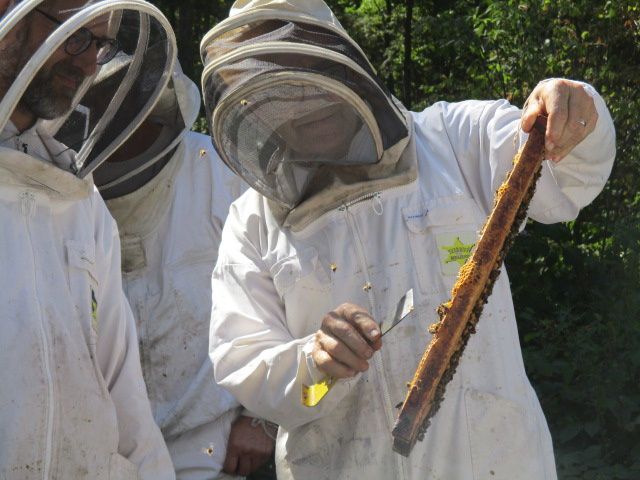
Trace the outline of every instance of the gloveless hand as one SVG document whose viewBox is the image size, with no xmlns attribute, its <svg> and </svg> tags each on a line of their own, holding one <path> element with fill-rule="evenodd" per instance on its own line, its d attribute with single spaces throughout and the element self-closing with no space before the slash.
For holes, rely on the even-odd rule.
<svg viewBox="0 0 640 480">
<path fill-rule="evenodd" d="M 246 476 L 254 472 L 268 461 L 275 448 L 275 442 L 265 431 L 261 425 L 251 421 L 255 420 L 251 417 L 241 415 L 233 422 L 228 441 L 226 455 L 223 466 L 223 471 L 228 474 L 233 475 Z"/>
<path fill-rule="evenodd" d="M 312 357 L 318 369 L 328 376 L 335 378 L 346 378 L 355 376 L 359 372 L 364 372 L 369 368 L 368 361 L 382 345 L 380 328 L 367 311 L 363 308 L 355 304 L 345 303 L 325 315 L 322 321 L 321 327 L 316 333 L 312 353 Z"/>
<path fill-rule="evenodd" d="M 594 130 L 597 122 L 598 116 L 593 98 L 585 90 L 582 83 L 564 79 L 551 79 L 539 83 L 526 101 L 521 123 L 523 131 L 530 132 L 538 115 L 544 115 L 548 116 L 545 137 L 546 158 L 559 163 L 568 153 Z"/>
</svg>

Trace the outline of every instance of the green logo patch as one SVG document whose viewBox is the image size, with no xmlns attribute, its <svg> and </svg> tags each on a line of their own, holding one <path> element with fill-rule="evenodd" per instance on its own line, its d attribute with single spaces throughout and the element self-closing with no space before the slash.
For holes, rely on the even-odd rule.
<svg viewBox="0 0 640 480">
<path fill-rule="evenodd" d="M 440 254 L 442 271 L 444 275 L 456 275 L 459 269 L 466 261 L 470 257 L 476 241 L 476 232 L 452 232 L 450 233 L 442 233 L 436 236 L 436 241 Z"/>
<path fill-rule="evenodd" d="M 472 248 L 476 245 L 473 243 L 469 244 L 465 244 L 461 241 L 459 237 L 457 237 L 452 245 L 440 247 L 448 253 L 447 257 L 443 260 L 445 264 L 452 262 L 457 262 L 461 266 L 464 264 L 470 255 Z"/>
</svg>

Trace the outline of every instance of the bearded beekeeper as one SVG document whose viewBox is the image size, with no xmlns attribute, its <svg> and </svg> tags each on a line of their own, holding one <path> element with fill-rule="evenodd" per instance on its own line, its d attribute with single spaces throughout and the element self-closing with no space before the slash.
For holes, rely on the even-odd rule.
<svg viewBox="0 0 640 480">
<path fill-rule="evenodd" d="M 178 480 L 223 478 L 222 469 L 231 474 L 248 474 L 270 458 L 275 444 L 264 422 L 239 414 L 239 404 L 232 395 L 214 382 L 212 365 L 208 355 L 208 336 L 211 311 L 211 275 L 215 262 L 222 229 L 230 204 L 246 187 L 219 159 L 208 136 L 189 131 L 198 116 L 201 100 L 197 86 L 183 74 L 177 62 L 170 81 L 152 112 L 126 143 L 95 170 L 94 180 L 119 228 L 122 254 L 123 287 L 132 308 L 138 329 L 141 362 L 155 420 L 161 429 L 171 455 Z M 93 102 L 99 102 L 101 91 L 121 76 L 120 72 L 129 61 L 124 59 L 98 82 Z M 275 429 L 271 427 L 271 434 L 275 439 Z"/>
<path fill-rule="evenodd" d="M 122 289 L 120 270 L 120 246 L 115 224 L 93 184 L 90 172 L 131 133 L 157 100 L 175 60 L 175 41 L 169 24 L 156 8 L 142 1 L 128 2 L 112 0 L 89 4 L 76 0 L 23 1 L 15 4 L 0 0 L 0 214 L 2 224 L 0 253 L 2 305 L 0 312 L 0 383 L 0 478 L 41 479 L 175 479 L 168 451 L 153 419 L 140 367 L 135 324 Z M 134 58 L 117 91 L 105 101 L 101 111 L 91 111 L 82 105 L 82 98 L 102 68 L 121 53 Z M 134 115 L 127 118 L 119 113 L 131 86 L 144 71 L 147 87 Z M 64 122 L 72 122 L 73 144 L 56 138 Z"/>
<path fill-rule="evenodd" d="M 546 147 L 548 159 L 529 210 L 531 218 L 546 223 L 570 220 L 601 191 L 611 170 L 615 152 L 614 128 L 607 107 L 591 86 L 559 78 L 541 82 L 533 91 L 524 112 L 504 101 L 439 102 L 421 112 L 409 112 L 390 95 L 359 48 L 322 1 L 236 1 L 229 17 L 203 38 L 203 89 L 213 140 L 223 160 L 253 188 L 231 206 L 213 278 L 214 300 L 210 348 L 217 381 L 231 391 L 248 409 L 280 425 L 276 449 L 278 479 L 550 480 L 556 478 L 551 438 L 539 402 L 525 374 L 507 275 L 501 275 L 427 434 L 406 459 L 392 451 L 392 431 L 399 406 L 430 336 L 428 326 L 437 321 L 436 307 L 448 298 L 462 257 L 449 254 L 461 244 L 468 253 L 492 205 L 494 195 L 539 113 L 547 116 Z M 393 316 L 399 299 L 413 287 L 415 311 L 382 339 L 380 325 Z M 339 379 L 317 406 L 306 405 L 302 393 L 327 378 Z"/>
</svg>

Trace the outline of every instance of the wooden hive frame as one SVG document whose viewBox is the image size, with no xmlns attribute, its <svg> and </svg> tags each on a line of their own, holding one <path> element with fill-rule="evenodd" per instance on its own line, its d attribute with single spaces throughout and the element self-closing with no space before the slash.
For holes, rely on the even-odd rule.
<svg viewBox="0 0 640 480">
<path fill-rule="evenodd" d="M 446 386 L 454 374 L 470 335 L 474 332 L 483 308 L 489 297 L 505 256 L 524 219 L 539 176 L 544 155 L 544 144 L 546 117 L 539 116 L 524 146 L 515 156 L 513 166 L 506 179 L 496 193 L 494 206 L 480 234 L 479 239 L 472 254 L 460 270 L 449 301 L 442 304 L 437 310 L 441 320 L 429 328 L 432 338 L 422 357 L 401 408 L 392 433 L 394 450 L 405 456 L 409 455 L 416 441 L 422 439 L 431 419 L 443 400 Z"/>
</svg>

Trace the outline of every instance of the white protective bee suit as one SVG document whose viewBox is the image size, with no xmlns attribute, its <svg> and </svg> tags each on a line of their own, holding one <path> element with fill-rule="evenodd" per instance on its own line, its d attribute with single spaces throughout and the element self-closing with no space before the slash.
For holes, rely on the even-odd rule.
<svg viewBox="0 0 640 480">
<path fill-rule="evenodd" d="M 2 71 L 12 82 L 9 92 L 0 90 L 0 180 L 0 262 L 2 266 L 0 324 L 0 479 L 144 479 L 151 480 L 175 478 L 166 446 L 152 416 L 140 366 L 135 325 L 127 300 L 122 292 L 119 241 L 116 226 L 89 175 L 99 153 L 86 147 L 88 162 L 53 136 L 58 118 L 47 121 L 39 120 L 31 127 L 22 131 L 9 119 L 21 93 L 51 53 L 44 46 L 13 74 Z M 176 54 L 169 25 L 159 11 L 145 2 L 129 3 L 115 1 L 73 10 L 78 13 L 47 37 L 50 46 L 106 12 L 110 23 L 109 33 L 115 37 L 119 29 L 115 18 L 134 17 L 156 28 L 157 40 L 164 39 L 154 84 L 148 84 L 147 113 L 166 82 L 160 72 L 170 68 Z M 23 1 L 0 18 L 0 46 L 22 49 L 23 42 L 13 43 L 11 28 L 25 28 L 19 20 L 36 6 L 63 20 L 71 16 L 62 10 L 53 12 L 49 3 Z M 133 40 L 139 30 L 128 30 Z M 129 124 L 119 124 L 123 132 Z M 94 80 L 89 76 L 82 85 Z M 34 12 L 26 21 L 34 21 Z"/>
<path fill-rule="evenodd" d="M 154 417 L 161 429 L 169 449 L 178 479 L 215 479 L 223 466 L 231 424 L 237 415 L 239 405 L 232 395 L 214 382 L 212 365 L 208 355 L 208 337 L 212 295 L 210 279 L 215 262 L 223 224 L 230 204 L 243 191 L 242 182 L 219 159 L 208 136 L 189 131 L 199 112 L 200 96 L 197 86 L 177 68 L 172 75 L 172 81 L 149 118 L 164 125 L 155 143 L 138 157 L 117 163 L 105 162 L 95 172 L 95 181 L 119 227 L 122 249 L 123 287 L 136 319 L 143 372 L 149 393 Z"/>
<path fill-rule="evenodd" d="M 347 169 L 323 164 L 324 173 L 307 183 L 324 187 L 294 196 L 279 195 L 292 182 L 285 176 L 272 181 L 273 173 L 294 163 L 275 139 L 268 162 L 253 161 L 251 155 L 233 156 L 245 146 L 226 137 L 221 124 L 237 125 L 228 109 L 247 107 L 236 115 L 248 123 L 258 106 L 252 89 L 300 73 L 286 68 L 294 51 L 312 57 L 317 51 L 304 41 L 312 35 L 290 33 L 300 30 L 323 32 L 313 38 L 348 37 L 326 6 L 319 1 L 236 1 L 229 18 L 203 39 L 205 104 L 213 120 L 212 131 L 221 156 L 258 191 L 250 190 L 232 205 L 224 230 L 212 286 L 216 294 L 212 314 L 211 351 L 217 381 L 231 391 L 245 407 L 280 425 L 276 449 L 278 479 L 551 480 L 556 478 L 551 437 L 538 401 L 525 373 L 507 275 L 502 272 L 447 390 L 445 398 L 423 441 L 417 443 L 408 459 L 393 452 L 391 430 L 413 374 L 429 339 L 428 326 L 437 321 L 436 307 L 448 298 L 462 259 L 453 254 L 458 243 L 471 247 L 493 203 L 493 197 L 525 136 L 519 130 L 521 111 L 505 101 L 439 102 L 420 113 L 404 112 L 402 119 L 409 135 L 385 148 L 377 163 L 358 169 L 360 182 L 344 174 Z M 414 291 L 415 311 L 384 338 L 382 348 L 371 358 L 369 371 L 348 380 L 340 380 L 316 407 L 306 407 L 301 400 L 303 388 L 324 378 L 311 359 L 313 340 L 325 314 L 345 302 L 365 306 L 379 323 L 393 316 L 398 300 L 411 287 Z M 543 223 L 570 220 L 601 191 L 610 171 L 615 153 L 613 124 L 603 101 L 590 87 L 584 86 L 594 95 L 599 117 L 595 130 L 558 165 L 546 163 L 528 214 Z M 253 59 L 261 66 L 279 65 L 271 76 L 264 75 L 238 94 L 238 82 L 230 94 L 224 90 Z M 322 77 L 319 81 L 354 78 L 358 68 L 329 48 L 327 55 L 352 72 L 334 75 L 335 69 L 303 73 Z M 265 52 L 287 52 L 287 58 L 264 57 Z M 246 33 L 255 27 L 264 36 L 257 39 Z M 241 43 L 233 44 L 234 29 L 241 30 Z M 281 19 L 276 27 L 264 19 Z M 236 98 L 247 99 L 237 107 Z"/>
</svg>

